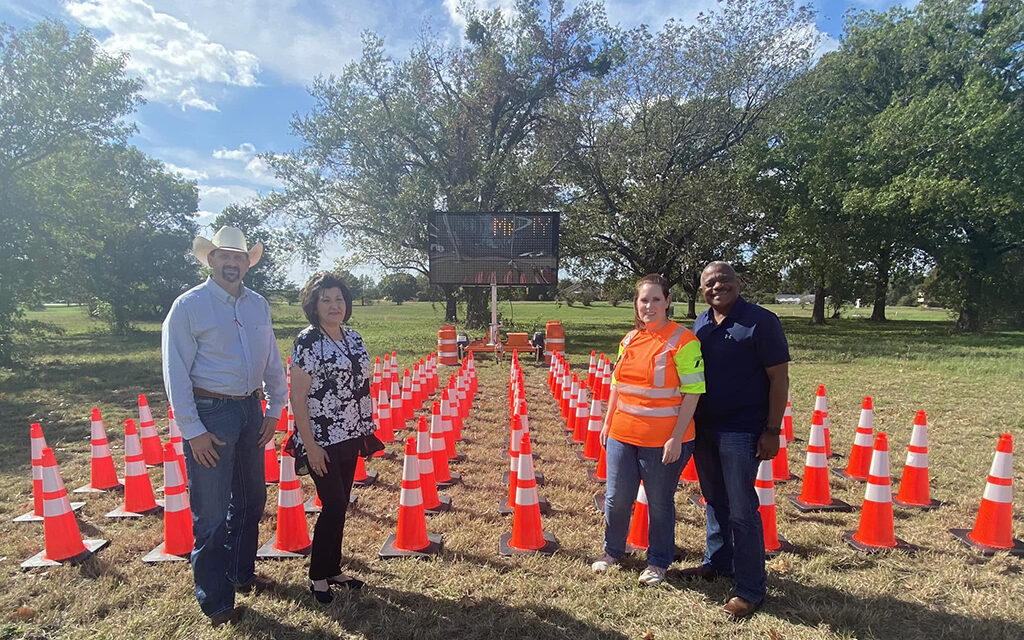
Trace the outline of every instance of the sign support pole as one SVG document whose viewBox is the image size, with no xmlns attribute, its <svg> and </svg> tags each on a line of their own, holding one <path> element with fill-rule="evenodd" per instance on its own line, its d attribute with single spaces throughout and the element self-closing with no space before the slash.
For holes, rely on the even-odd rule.
<svg viewBox="0 0 1024 640">
<path fill-rule="evenodd" d="M 491 289 L 491 322 L 488 342 L 488 346 L 496 346 L 499 342 L 499 333 L 497 317 L 497 284 L 494 278 L 492 276 Z"/>
</svg>

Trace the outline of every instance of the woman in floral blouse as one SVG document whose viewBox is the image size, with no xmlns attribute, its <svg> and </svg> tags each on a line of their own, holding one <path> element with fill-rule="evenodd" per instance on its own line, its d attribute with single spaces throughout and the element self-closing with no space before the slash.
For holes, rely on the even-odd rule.
<svg viewBox="0 0 1024 640">
<path fill-rule="evenodd" d="M 359 333 L 341 326 L 350 318 L 352 296 L 344 282 L 332 273 L 322 272 L 313 276 L 302 292 L 302 308 L 310 324 L 295 340 L 291 354 L 291 382 L 290 395 L 298 438 L 293 437 L 297 469 L 303 474 L 307 465 L 323 505 L 314 530 L 309 571 L 310 589 L 317 601 L 326 604 L 333 600 L 330 589 L 333 584 L 358 590 L 364 583 L 341 572 L 341 552 L 344 524 L 358 456 L 378 448 L 379 442 L 373 436 L 372 408 L 370 394 L 371 366 L 366 348 Z"/>
</svg>

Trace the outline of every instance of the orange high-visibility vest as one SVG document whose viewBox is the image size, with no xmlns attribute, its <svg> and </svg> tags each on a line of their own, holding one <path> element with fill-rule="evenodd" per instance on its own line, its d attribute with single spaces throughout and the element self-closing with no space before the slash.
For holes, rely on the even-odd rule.
<svg viewBox="0 0 1024 640">
<path fill-rule="evenodd" d="M 611 419 L 610 436 L 621 442 L 644 447 L 661 447 L 669 438 L 677 421 L 683 393 L 705 393 L 704 373 L 699 341 L 690 330 L 670 321 L 660 330 L 651 332 L 639 330 L 630 331 L 622 340 L 612 382 L 618 393 L 618 402 Z M 692 419 L 683 436 L 682 442 L 693 440 L 695 431 Z"/>
</svg>

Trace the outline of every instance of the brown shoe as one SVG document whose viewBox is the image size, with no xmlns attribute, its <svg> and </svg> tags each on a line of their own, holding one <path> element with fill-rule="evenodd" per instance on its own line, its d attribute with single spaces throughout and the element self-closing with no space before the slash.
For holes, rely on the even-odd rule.
<svg viewBox="0 0 1024 640">
<path fill-rule="evenodd" d="M 260 575 L 256 574 L 251 581 L 243 585 L 235 585 L 236 592 L 246 594 L 257 594 L 272 590 L 275 584 L 273 580 Z"/>
<path fill-rule="evenodd" d="M 763 600 L 755 603 L 750 602 L 738 596 L 734 596 L 724 605 L 723 610 L 734 619 L 738 620 L 753 614 L 761 607 Z"/>
<path fill-rule="evenodd" d="M 706 580 L 711 580 L 722 575 L 712 569 L 710 565 L 703 565 L 683 569 L 678 572 L 679 576 L 684 579 L 695 579 L 700 578 Z"/>
<path fill-rule="evenodd" d="M 236 622 L 241 618 L 244 611 L 244 607 L 234 607 L 234 608 L 224 611 L 209 617 L 210 624 L 213 628 L 217 628 L 225 624 L 232 624 Z"/>
</svg>

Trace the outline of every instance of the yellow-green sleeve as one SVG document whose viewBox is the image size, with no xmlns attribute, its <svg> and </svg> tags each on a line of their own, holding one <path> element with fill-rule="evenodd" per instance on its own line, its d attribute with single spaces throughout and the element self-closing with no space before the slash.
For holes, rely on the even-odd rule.
<svg viewBox="0 0 1024 640">
<path fill-rule="evenodd" d="M 697 394 L 702 394 L 706 392 L 703 360 L 699 340 L 691 340 L 676 351 L 674 360 L 681 384 L 680 389 L 682 393 Z"/>
<path fill-rule="evenodd" d="M 622 356 L 624 349 L 623 345 L 620 341 L 616 358 L 614 362 L 615 363 L 619 362 Z M 616 379 L 614 374 L 615 368 L 613 365 L 612 371 L 611 384 L 614 385 L 616 384 Z"/>
</svg>

